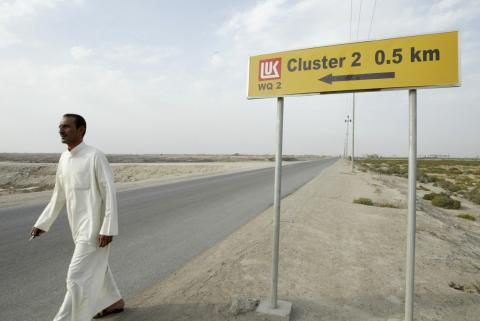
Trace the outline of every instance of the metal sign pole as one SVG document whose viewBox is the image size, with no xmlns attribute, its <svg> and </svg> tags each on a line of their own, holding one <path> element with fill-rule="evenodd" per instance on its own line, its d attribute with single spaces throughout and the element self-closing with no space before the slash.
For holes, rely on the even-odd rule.
<svg viewBox="0 0 480 321">
<path fill-rule="evenodd" d="M 283 127 L 284 97 L 278 97 L 277 102 L 277 142 L 275 172 L 274 195 L 274 221 L 273 244 L 272 274 L 271 305 L 272 310 L 277 308 L 278 270 L 279 258 L 279 245 L 280 223 L 280 214 L 281 192 L 281 183 L 282 161 L 282 149 Z"/>
<path fill-rule="evenodd" d="M 284 97 L 277 97 L 277 144 L 275 160 L 275 171 L 274 194 L 274 212 L 273 223 L 274 227 L 273 232 L 272 272 L 271 295 L 269 300 L 262 300 L 257 308 L 257 312 L 284 318 L 289 321 L 293 303 L 277 299 L 278 285 L 279 248 L 280 226 L 281 190 L 282 162 L 282 151 L 283 129 Z"/>
<path fill-rule="evenodd" d="M 352 158 L 351 167 L 351 171 L 354 172 L 354 154 L 355 136 L 355 93 L 353 93 L 353 102 L 352 121 Z"/>
<path fill-rule="evenodd" d="M 416 170 L 417 148 L 417 93 L 416 89 L 411 89 L 409 92 L 409 156 L 408 179 L 408 216 L 407 239 L 407 251 L 406 274 L 406 288 L 405 311 L 405 321 L 413 321 L 414 303 L 415 261 L 415 246 L 416 224 Z"/>
</svg>

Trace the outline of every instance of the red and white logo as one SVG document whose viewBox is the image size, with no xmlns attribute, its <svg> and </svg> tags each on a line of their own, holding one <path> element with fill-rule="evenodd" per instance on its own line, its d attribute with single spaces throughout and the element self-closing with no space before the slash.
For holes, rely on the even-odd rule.
<svg viewBox="0 0 480 321">
<path fill-rule="evenodd" d="M 270 58 L 272 59 L 268 59 L 260 60 L 259 69 L 259 80 L 270 80 L 277 79 L 281 78 L 281 58 Z"/>
</svg>

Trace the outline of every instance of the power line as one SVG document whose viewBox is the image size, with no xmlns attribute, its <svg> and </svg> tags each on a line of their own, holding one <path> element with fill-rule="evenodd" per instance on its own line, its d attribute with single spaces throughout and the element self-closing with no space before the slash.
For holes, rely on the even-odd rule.
<svg viewBox="0 0 480 321">
<path fill-rule="evenodd" d="M 353 12 L 353 0 L 351 0 L 350 13 L 350 30 L 349 39 L 351 42 L 352 38 L 352 28 Z"/>
<path fill-rule="evenodd" d="M 374 2 L 372 14 L 370 24 L 369 26 L 368 37 L 367 39 L 370 39 L 371 31 L 374 17 L 376 8 L 376 0 L 374 0 Z"/>
<path fill-rule="evenodd" d="M 361 15 L 363 0 L 360 1 L 360 6 L 359 11 L 357 25 L 357 33 L 356 38 L 358 41 L 359 33 L 359 29 L 360 25 Z"/>
<path fill-rule="evenodd" d="M 350 15 L 349 32 L 349 39 L 351 42 L 352 38 L 352 34 L 353 18 L 353 0 L 351 0 L 350 3 Z M 350 100 L 348 95 L 347 98 L 347 109 L 350 104 Z"/>
</svg>

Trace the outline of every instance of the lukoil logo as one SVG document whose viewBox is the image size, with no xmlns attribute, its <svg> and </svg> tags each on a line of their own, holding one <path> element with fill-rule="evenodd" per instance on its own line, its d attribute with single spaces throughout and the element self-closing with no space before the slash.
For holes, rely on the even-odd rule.
<svg viewBox="0 0 480 321">
<path fill-rule="evenodd" d="M 268 59 L 260 60 L 259 65 L 259 80 L 270 80 L 277 79 L 281 78 L 281 58 L 270 58 L 272 59 Z"/>
</svg>

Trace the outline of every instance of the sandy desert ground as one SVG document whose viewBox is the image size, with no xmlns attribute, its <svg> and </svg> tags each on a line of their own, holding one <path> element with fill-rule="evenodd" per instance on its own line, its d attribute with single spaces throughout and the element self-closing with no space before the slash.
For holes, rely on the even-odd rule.
<svg viewBox="0 0 480 321">
<path fill-rule="evenodd" d="M 407 182 L 404 178 L 361 172 L 351 173 L 349 164 L 341 160 L 283 201 L 282 210 L 279 298 L 293 302 L 292 320 L 386 320 L 390 318 L 403 319 L 405 278 L 406 218 L 406 196 Z M 120 316 L 107 319 L 120 321 L 187 320 L 269 320 L 245 307 L 246 303 L 268 298 L 270 289 L 272 218 L 271 208 L 213 247 L 195 258 L 178 271 L 127 303 L 128 310 Z M 435 208 L 421 198 L 423 192 L 418 191 L 415 320 L 478 321 L 480 313 L 480 223 L 456 217 L 456 211 Z M 402 208 L 385 208 L 354 204 L 353 199 L 365 196 L 379 203 L 388 202 L 397 204 Z M 465 202 L 464 207 L 479 220 L 480 206 Z"/>
<path fill-rule="evenodd" d="M 282 217 L 279 298 L 293 302 L 292 320 L 386 320 L 390 318 L 402 319 L 404 295 L 407 179 L 400 177 L 357 171 L 351 174 L 349 162 L 342 159 L 282 202 Z M 213 247 L 195 258 L 169 277 L 127 302 L 127 311 L 120 316 L 105 319 L 118 321 L 189 320 L 219 321 L 224 320 L 271 320 L 252 311 L 257 301 L 268 298 L 270 290 L 271 264 L 272 209 L 269 209 Z M 418 190 L 415 320 L 477 321 L 480 311 L 480 206 L 463 199 L 461 212 L 467 212 L 475 217 L 477 222 L 456 217 L 460 210 L 447 210 L 434 207 L 421 197 L 426 191 Z M 120 190 L 202 176 L 273 165 L 270 161 L 239 161 L 144 164 L 114 164 L 113 169 Z M 50 197 L 56 165 L 51 163 L 21 163 L 11 162 L 0 162 L 0 175 L 1 179 L 0 206 L 9 206 L 46 201 Z M 369 198 L 379 204 L 394 204 L 400 208 L 386 208 L 356 204 L 352 201 L 361 197 Z M 436 192 L 439 188 L 428 183 L 421 184 Z"/>
<path fill-rule="evenodd" d="M 170 155 L 166 154 L 138 155 L 128 155 L 116 154 L 107 156 L 112 166 L 115 179 L 119 190 L 170 182 L 178 180 L 250 169 L 274 166 L 272 155 L 243 155 L 239 154 L 227 155 L 198 155 L 180 154 Z M 11 153 L 0 153 L 0 207 L 28 204 L 47 201 L 54 186 L 56 168 L 60 154 L 33 154 Z M 285 155 L 283 158 L 286 163 L 293 163 L 297 161 L 315 160 L 324 157 L 316 155 Z"/>
<path fill-rule="evenodd" d="M 113 163 L 112 168 L 118 189 L 122 190 L 145 186 L 165 183 L 202 176 L 220 174 L 257 168 L 270 167 L 275 165 L 269 161 L 249 161 L 219 162 L 197 163 L 193 162 L 171 163 Z M 55 181 L 56 163 L 37 163 L 9 162 L 0 162 L 0 207 L 23 205 L 47 201 L 51 194 Z"/>
</svg>

